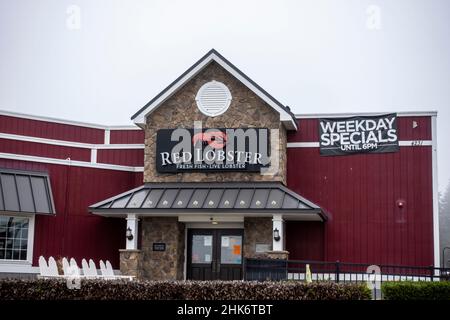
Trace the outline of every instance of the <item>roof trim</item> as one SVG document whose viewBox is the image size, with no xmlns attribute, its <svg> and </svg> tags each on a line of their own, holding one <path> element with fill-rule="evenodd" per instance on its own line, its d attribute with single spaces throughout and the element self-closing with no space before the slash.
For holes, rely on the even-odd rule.
<svg viewBox="0 0 450 320">
<path fill-rule="evenodd" d="M 120 209 L 97 209 L 91 213 L 105 217 L 126 218 L 128 214 L 135 214 L 138 216 L 170 217 L 191 216 L 193 215 L 198 216 L 209 216 L 218 215 L 222 216 L 224 215 L 232 217 L 271 217 L 275 214 L 282 214 L 285 220 L 314 221 L 326 222 L 328 218 L 322 210 L 311 209 L 297 210 L 294 212 L 284 209 L 270 210 L 257 210 L 253 209 L 231 210 L 217 209 L 206 211 L 200 211 L 197 209 L 185 209 L 181 210 L 173 209 L 157 209 L 153 210 L 149 209 L 129 209 L 125 211 Z"/>
<path fill-rule="evenodd" d="M 280 121 L 284 123 L 287 129 L 293 130 L 297 130 L 297 126 L 294 115 L 290 110 L 290 109 L 282 104 L 261 87 L 257 84 L 230 62 L 214 49 L 212 49 L 201 58 L 158 94 L 132 116 L 131 118 L 137 126 L 141 126 L 145 125 L 145 118 L 165 101 L 169 98 L 210 63 L 214 61 L 230 73 L 242 83 L 255 93 L 259 97 L 280 114 Z"/>
<path fill-rule="evenodd" d="M 328 118 L 344 118 L 358 116 L 373 116 L 384 115 L 390 112 L 386 111 L 387 112 L 367 112 L 345 113 L 327 113 L 305 114 L 295 114 L 295 119 L 305 119 Z M 431 116 L 437 116 L 438 112 L 436 111 L 405 111 L 401 112 L 396 112 L 398 117 L 410 117 Z"/>
<path fill-rule="evenodd" d="M 131 166 L 111 164 L 101 163 L 98 162 L 94 163 L 87 161 L 82 161 L 66 159 L 61 159 L 44 157 L 18 154 L 6 153 L 0 152 L 0 159 L 8 159 L 13 160 L 33 162 L 63 165 L 81 167 L 100 169 L 112 170 L 134 172 L 144 172 L 144 167 L 140 166 Z"/>
<path fill-rule="evenodd" d="M 11 111 L 4 110 L 0 110 L 0 115 L 19 118 L 40 121 L 69 125 L 87 128 L 103 130 L 141 130 L 143 129 L 134 125 L 110 125 L 112 126 L 90 123 L 63 119 L 44 116 L 40 116 L 36 115 L 19 113 Z"/>
</svg>

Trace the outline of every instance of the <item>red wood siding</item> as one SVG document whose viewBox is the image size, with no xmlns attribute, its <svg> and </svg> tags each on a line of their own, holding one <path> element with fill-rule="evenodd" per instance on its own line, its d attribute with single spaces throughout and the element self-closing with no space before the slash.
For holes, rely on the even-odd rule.
<svg viewBox="0 0 450 320">
<path fill-rule="evenodd" d="M 286 224 L 286 250 L 290 253 L 289 258 L 292 260 L 303 260 L 324 261 L 324 223 L 320 222 L 296 221 L 288 221 Z"/>
<path fill-rule="evenodd" d="M 287 148 L 287 179 L 288 187 L 324 208 L 329 216 L 328 222 L 286 222 L 287 245 L 291 259 L 336 260 L 351 262 L 428 266 L 433 264 L 432 151 L 430 146 L 416 147 L 401 147 L 398 153 L 356 155 L 331 157 L 320 157 L 319 148 Z M 0 159 L 0 167 L 49 172 L 56 209 L 56 216 L 37 215 L 34 248 L 34 266 L 39 255 L 75 257 L 79 262 L 82 258 L 109 259 L 115 268 L 119 267 L 119 249 L 124 247 L 125 219 L 103 218 L 87 212 L 87 206 L 142 184 L 143 178 L 140 173 Z M 104 144 L 104 130 L 5 116 L 0 116 L 0 132 L 96 144 Z M 0 152 L 64 159 L 68 158 L 90 162 L 90 149 L 85 149 L 0 139 Z M 399 140 L 431 140 L 431 117 L 398 117 Z M 96 162 L 119 165 L 144 166 L 144 149 L 98 149 Z M 318 142 L 318 119 L 300 119 L 298 132 L 288 134 L 288 142 Z M 110 143 L 144 143 L 143 130 L 111 130 Z M 406 205 L 402 210 L 395 204 L 398 199 L 406 200 Z M 413 121 L 417 121 L 418 127 L 413 129 Z"/>
<path fill-rule="evenodd" d="M 102 129 L 91 128 L 65 124 L 43 121 L 0 115 L 0 132 L 5 133 L 52 139 L 76 142 L 99 144 L 104 144 L 104 130 Z"/>
<path fill-rule="evenodd" d="M 318 148 L 288 148 L 287 163 L 288 187 L 324 208 L 330 219 L 324 223 L 325 238 L 324 251 L 326 260 L 337 260 L 350 262 L 394 264 L 428 266 L 433 264 L 432 152 L 431 147 L 401 147 L 399 152 L 395 153 L 354 155 L 350 156 L 320 157 Z M 296 252 L 297 244 L 290 244 L 293 256 L 302 256 L 302 250 Z M 406 200 L 406 205 L 402 210 L 395 204 L 398 199 Z"/>
<path fill-rule="evenodd" d="M 113 144 L 143 144 L 144 142 L 144 131 L 142 130 L 111 130 L 110 133 L 110 143 Z"/>
<path fill-rule="evenodd" d="M 56 211 L 56 216 L 36 215 L 33 264 L 37 266 L 37 260 L 40 255 L 57 257 L 61 256 L 74 257 L 78 262 L 83 258 L 93 258 L 97 263 L 99 259 L 109 259 L 114 267 L 119 269 L 119 255 L 118 250 L 124 248 L 125 244 L 124 236 L 125 224 L 125 219 L 99 217 L 88 212 L 88 206 L 102 200 L 138 186 L 142 184 L 142 173 L 137 173 L 59 165 L 0 159 L 0 167 L 13 169 L 49 172 Z"/>
<path fill-rule="evenodd" d="M 297 123 L 299 128 L 297 131 L 289 131 L 287 135 L 288 142 L 319 142 L 318 125 L 318 119 L 297 119 Z"/>
<path fill-rule="evenodd" d="M 397 119 L 399 140 L 432 140 L 431 117 L 398 117 Z M 298 119 L 299 130 L 292 132 L 292 131 L 288 133 L 288 142 L 319 142 L 319 123 L 318 119 Z M 416 128 L 413 128 L 413 121 L 416 121 L 418 125 Z"/>
<path fill-rule="evenodd" d="M 112 149 L 101 149 L 97 151 L 97 162 L 101 163 L 132 166 L 137 166 L 144 167 L 144 149 L 124 149 L 120 150 Z"/>
<path fill-rule="evenodd" d="M 37 265 L 37 260 L 40 255 L 57 257 L 62 256 L 73 257 L 79 261 L 83 258 L 110 260 L 115 268 L 119 268 L 119 250 L 125 246 L 124 234 L 125 226 L 125 219 L 100 217 L 87 212 L 88 206 L 97 202 L 141 185 L 143 180 L 143 174 L 123 171 L 111 170 L 0 159 L 0 167 L 7 168 L 49 172 L 56 210 L 56 216 L 36 215 L 33 264 Z M 0 132 L 74 142 L 80 142 L 92 144 L 104 144 L 104 130 L 65 124 L 6 116 L 0 116 Z M 6 139 L 0 139 L 0 152 L 21 155 L 29 155 L 57 159 L 71 159 L 90 163 L 92 150 L 88 149 Z M 143 149 L 97 150 L 97 162 L 118 165 L 143 166 L 144 154 Z M 144 143 L 143 130 L 111 130 L 111 143 Z"/>
<path fill-rule="evenodd" d="M 431 117 L 399 117 L 398 122 L 399 140 L 432 140 L 432 128 Z M 419 125 L 415 128 L 413 128 L 413 123 L 415 121 Z"/>
<path fill-rule="evenodd" d="M 0 139 L 0 152 L 7 153 L 45 157 L 56 159 L 65 159 L 69 158 L 73 160 L 85 161 L 90 162 L 91 149 L 90 149 L 61 146 L 30 142 L 13 140 L 5 139 Z"/>
</svg>

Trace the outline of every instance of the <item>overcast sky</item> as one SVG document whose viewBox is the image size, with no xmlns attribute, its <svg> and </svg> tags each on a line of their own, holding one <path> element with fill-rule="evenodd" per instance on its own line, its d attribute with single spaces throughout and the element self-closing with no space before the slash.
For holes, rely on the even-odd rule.
<svg viewBox="0 0 450 320">
<path fill-rule="evenodd" d="M 297 113 L 424 111 L 438 110 L 439 186 L 443 190 L 450 177 L 449 151 L 450 123 L 450 0 L 347 1 L 323 0 L 299 1 L 214 1 L 184 1 L 40 0 L 0 0 L 0 109 L 24 113 L 111 125 L 131 124 L 130 116 L 210 49 L 214 48 L 279 100 Z"/>
</svg>

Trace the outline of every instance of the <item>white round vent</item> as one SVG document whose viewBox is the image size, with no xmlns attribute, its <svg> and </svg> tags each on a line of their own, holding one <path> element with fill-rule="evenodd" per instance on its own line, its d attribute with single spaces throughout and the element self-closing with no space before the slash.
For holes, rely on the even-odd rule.
<svg viewBox="0 0 450 320">
<path fill-rule="evenodd" d="M 215 81 L 211 81 L 203 85 L 199 90 L 197 94 L 196 99 L 197 105 L 200 111 L 204 114 L 211 117 L 217 116 L 223 114 L 229 108 L 232 98 L 231 94 L 229 90 L 223 83 Z"/>
</svg>

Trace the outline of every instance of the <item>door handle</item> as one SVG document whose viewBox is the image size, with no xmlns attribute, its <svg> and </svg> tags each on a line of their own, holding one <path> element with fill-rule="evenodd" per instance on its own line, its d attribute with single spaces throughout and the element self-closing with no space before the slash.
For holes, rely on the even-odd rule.
<svg viewBox="0 0 450 320">
<path fill-rule="evenodd" d="M 216 272 L 219 273 L 220 273 L 220 271 L 221 265 L 219 260 L 217 260 Z"/>
</svg>

